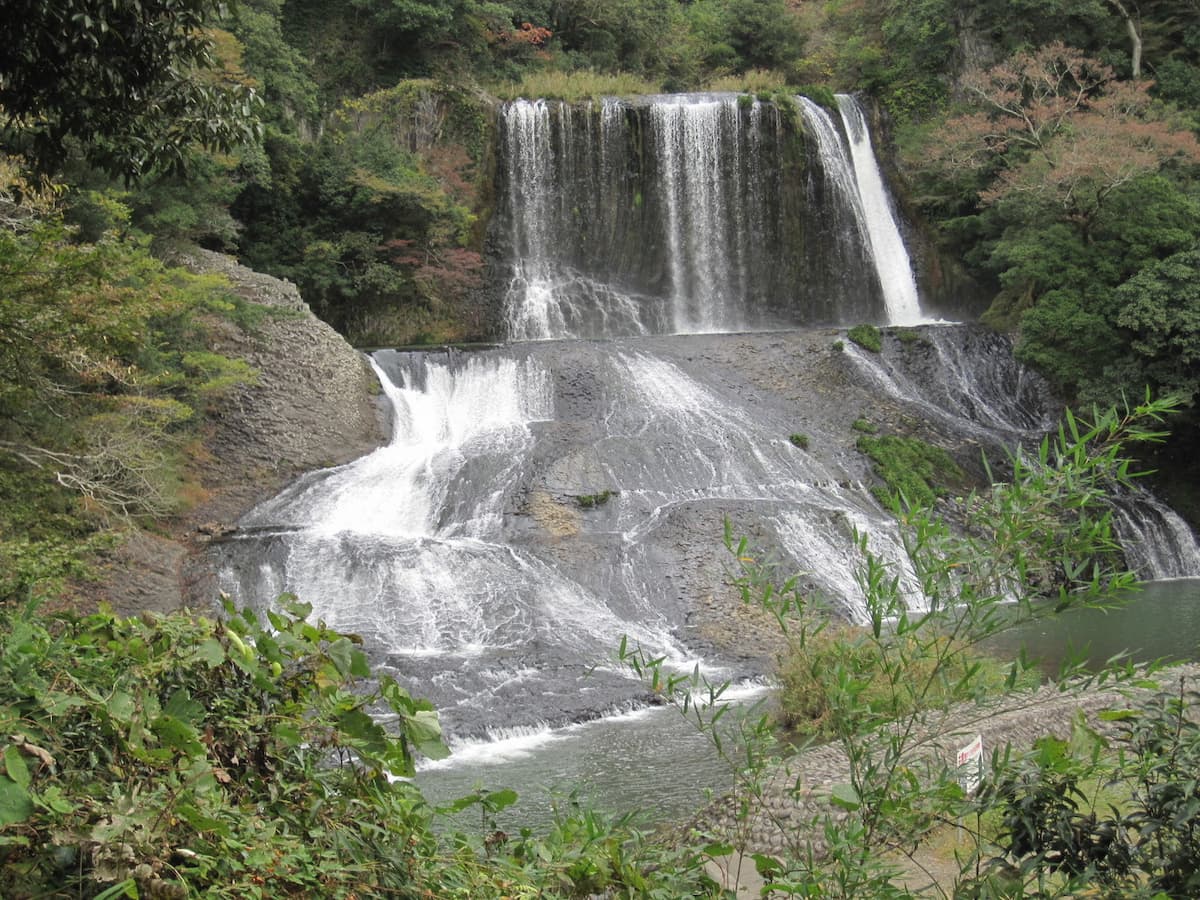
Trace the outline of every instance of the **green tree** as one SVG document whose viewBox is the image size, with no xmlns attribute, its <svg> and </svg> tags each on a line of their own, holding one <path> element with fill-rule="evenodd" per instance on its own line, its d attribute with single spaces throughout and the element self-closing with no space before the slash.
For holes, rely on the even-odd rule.
<svg viewBox="0 0 1200 900">
<path fill-rule="evenodd" d="M 1112 380 L 1124 383 L 1145 383 L 1193 401 L 1200 392 L 1200 249 L 1194 249 L 1171 256 L 1147 267 L 1116 289 L 1117 326 L 1130 332 L 1130 355 L 1124 365 L 1120 365 Z"/>
<path fill-rule="evenodd" d="M 136 178 L 158 164 L 180 165 L 191 144 L 224 151 L 257 138 L 256 95 L 248 85 L 219 81 L 213 77 L 212 38 L 206 29 L 221 19 L 226 6 L 216 0 L 14 0 L 6 4 L 0 28 L 0 107 L 6 120 L 1 143 L 10 152 L 20 153 L 45 172 L 56 170 L 75 146 L 91 161 L 127 178 Z"/>
</svg>

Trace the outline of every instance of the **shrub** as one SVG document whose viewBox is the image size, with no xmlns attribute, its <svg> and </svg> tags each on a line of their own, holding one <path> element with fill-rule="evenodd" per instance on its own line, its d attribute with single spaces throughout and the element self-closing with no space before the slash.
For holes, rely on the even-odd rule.
<svg viewBox="0 0 1200 900">
<path fill-rule="evenodd" d="M 704 86 L 706 90 L 716 92 L 731 92 L 752 95 L 760 95 L 760 99 L 769 99 L 772 93 L 786 89 L 786 82 L 782 74 L 774 70 L 752 69 L 740 74 L 725 75 L 712 79 Z"/>
<path fill-rule="evenodd" d="M 512 100 L 520 98 L 533 99 L 555 99 L 573 102 L 595 99 L 604 96 L 631 96 L 660 93 L 663 89 L 662 84 L 628 74 L 611 74 L 598 72 L 590 69 L 584 69 L 571 72 L 553 71 L 538 71 L 525 73 L 520 82 L 497 86 L 492 90 L 502 99 Z"/>
<path fill-rule="evenodd" d="M 1080 896 L 1095 868 L 1073 883 L 1051 875 L 1053 857 L 1034 852 L 1005 870 L 1017 880 L 1013 893 L 988 893 L 997 883 L 980 881 L 990 847 L 978 824 L 1001 807 L 986 785 L 1002 783 L 1015 751 L 1002 745 L 993 754 L 993 772 L 974 802 L 964 795 L 953 753 L 939 752 L 960 736 L 938 708 L 956 699 L 975 698 L 977 722 L 988 719 L 988 693 L 1023 685 L 1033 663 L 1020 653 L 1000 680 L 968 652 L 972 646 L 1020 622 L 1034 622 L 1074 607 L 1105 607 L 1135 582 L 1134 574 L 1121 570 L 1105 496 L 1111 485 L 1131 483 L 1122 442 L 1162 439 L 1144 423 L 1158 423 L 1179 401 L 1148 402 L 1122 414 L 1110 409 L 1088 425 L 1069 415 L 1055 440 L 1011 457 L 1012 478 L 964 505 L 965 529 L 953 531 L 926 506 L 908 509 L 899 527 L 911 578 L 902 578 L 895 561 L 873 553 L 868 533 L 857 534 L 862 561 L 855 575 L 863 594 L 862 627 L 831 626 L 831 609 L 804 589 L 801 575 L 780 578 L 769 548 L 754 550 L 726 524 L 725 543 L 742 571 L 735 583 L 744 598 L 773 617 L 790 644 L 786 711 L 821 728 L 846 764 L 833 764 L 844 779 L 819 791 L 795 769 L 772 760 L 770 726 L 740 724 L 744 745 L 725 751 L 725 685 L 712 685 L 700 673 L 676 674 L 623 639 L 618 658 L 705 733 L 736 774 L 738 793 L 725 807 L 737 820 L 704 850 L 738 865 L 739 846 L 770 843 L 772 856 L 751 855 L 772 892 L 843 899 L 908 896 L 897 861 L 910 856 L 934 826 L 977 813 L 971 852 L 961 859 L 957 878 L 932 886 L 938 896 Z M 1098 896 L 1147 896 L 1160 886 L 1170 896 L 1194 896 L 1199 802 L 1194 789 L 1200 742 L 1189 733 L 1176 751 L 1185 709 L 1194 715 L 1193 698 L 1181 694 L 1162 726 L 1142 729 L 1146 749 L 1126 772 L 1158 805 L 1131 830 L 1149 823 L 1145 876 Z M 1051 563 L 1065 576 L 1054 586 L 1029 575 Z M 1068 751 L 1096 759 L 1098 741 L 1071 741 Z M 799 816 L 777 814 L 782 795 L 799 807 Z M 913 584 L 920 584 L 921 603 L 912 603 Z M 1102 677 L 1118 677 L 1129 670 L 1113 670 Z M 1126 721 L 1127 711 L 1108 716 Z"/>
<path fill-rule="evenodd" d="M 794 90 L 796 94 L 806 97 L 817 104 L 830 110 L 838 110 L 837 102 L 833 91 L 824 85 L 801 85 Z"/>
<path fill-rule="evenodd" d="M 607 504 L 612 497 L 618 495 L 620 491 L 606 489 L 595 494 L 581 495 L 576 496 L 576 501 L 581 508 L 586 509 L 593 509 Z"/>
<path fill-rule="evenodd" d="M 878 354 L 882 348 L 882 340 L 880 331 L 876 326 L 868 324 L 860 324 L 850 329 L 846 335 L 849 339 L 864 349 Z"/>
<path fill-rule="evenodd" d="M 866 418 L 860 417 L 852 423 L 851 428 L 855 431 L 865 434 L 877 434 L 878 428 Z"/>
<path fill-rule="evenodd" d="M 810 440 L 808 434 L 798 433 L 794 433 L 789 436 L 789 442 L 793 445 L 801 449 L 807 450 L 810 444 Z"/>
<path fill-rule="evenodd" d="M 855 694 L 856 715 L 888 721 L 969 699 L 983 692 L 996 693 L 1004 687 L 1009 666 L 954 644 L 949 636 L 908 634 L 887 642 L 876 641 L 864 628 L 843 624 L 831 624 L 814 629 L 804 640 L 793 640 L 779 660 L 777 674 L 780 683 L 777 716 L 779 723 L 801 737 L 831 738 L 836 732 L 831 718 L 838 715 L 836 687 L 829 682 L 828 672 L 840 669 L 862 686 Z M 896 668 L 896 684 L 875 675 Z"/>
<path fill-rule="evenodd" d="M 0 610 L 0 897 L 148 897 L 158 898 L 373 897 L 708 896 L 710 886 L 691 853 L 656 849 L 625 817 L 609 820 L 573 806 L 546 834 L 504 835 L 490 819 L 517 799 L 514 791 L 477 791 L 435 811 L 410 780 L 416 755 L 445 756 L 437 716 L 429 702 L 413 698 L 391 676 L 373 677 L 358 638 L 306 620 L 311 608 L 286 595 L 264 619 L 226 604 L 224 621 L 178 615 L 124 619 L 109 614 L 45 617 L 32 605 Z M 431 828 L 434 818 L 478 806 L 486 833 L 440 835 Z"/>
<path fill-rule="evenodd" d="M 428 702 L 413 699 L 389 676 L 367 687 L 367 658 L 350 637 L 304 621 L 311 609 L 286 596 L 265 621 L 227 605 L 225 621 L 177 616 L 122 619 L 110 614 L 40 618 L 33 606 L 0 610 L 4 648 L 0 658 L 0 721 L 8 738 L 0 787 L 0 841 L 4 848 L 0 894 L 22 897 L 61 888 L 87 895 L 124 885 L 121 895 L 247 897 L 255 880 L 274 896 L 356 889 L 368 874 L 383 889 L 408 885 L 428 814 L 413 787 L 385 776 L 413 774 L 415 752 L 444 756 L 436 714 Z M 395 717 L 396 729 L 386 732 L 371 713 L 385 709 Z M 364 809 L 373 827 L 360 828 Z"/>
</svg>

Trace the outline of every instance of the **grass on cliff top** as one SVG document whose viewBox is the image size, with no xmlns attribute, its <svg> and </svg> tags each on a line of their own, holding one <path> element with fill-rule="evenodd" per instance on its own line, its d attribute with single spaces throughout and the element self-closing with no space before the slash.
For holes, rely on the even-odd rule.
<svg viewBox="0 0 1200 900">
<path fill-rule="evenodd" d="M 725 75 L 713 79 L 705 85 L 705 90 L 715 92 L 731 92 L 757 95 L 762 94 L 770 94 L 788 89 L 786 77 L 775 70 L 761 69 L 753 69 L 741 74 Z"/>
<path fill-rule="evenodd" d="M 520 82 L 510 82 L 492 87 L 494 93 L 503 100 L 526 99 L 554 99 L 575 102 L 607 96 L 624 96 L 663 93 L 663 85 L 659 82 L 653 82 L 628 74 L 606 74 L 586 69 L 573 72 L 543 71 L 526 73 Z"/>
</svg>

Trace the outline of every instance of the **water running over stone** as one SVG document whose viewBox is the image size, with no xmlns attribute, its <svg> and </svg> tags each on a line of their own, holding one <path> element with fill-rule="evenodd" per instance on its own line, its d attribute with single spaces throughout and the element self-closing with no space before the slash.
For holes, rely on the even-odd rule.
<svg viewBox="0 0 1200 900">
<path fill-rule="evenodd" d="M 863 220 L 873 261 L 883 290 L 888 322 L 897 325 L 911 325 L 922 321 L 919 299 L 910 259 L 896 221 L 895 213 L 882 178 L 863 110 L 852 96 L 841 94 L 836 97 L 848 137 L 857 187 L 862 206 Z"/>
<path fill-rule="evenodd" d="M 862 217 L 850 204 L 859 203 L 857 186 L 844 190 L 846 149 L 806 136 L 812 116 L 735 94 L 699 94 L 604 100 L 583 104 L 524 100 L 506 104 L 500 111 L 502 186 L 494 231 L 499 243 L 495 278 L 504 284 L 509 336 L 515 340 L 731 331 L 817 323 L 885 322 L 888 315 Z"/>
<path fill-rule="evenodd" d="M 501 110 L 503 184 L 494 232 L 505 280 L 510 336 L 531 341 L 469 354 L 378 352 L 374 357 L 396 421 L 390 446 L 347 466 L 310 475 L 246 517 L 237 536 L 213 548 L 223 585 L 242 602 L 264 603 L 284 589 L 296 592 L 333 626 L 360 633 L 376 660 L 438 706 L 455 741 L 536 733 L 649 701 L 642 687 L 608 663 L 623 634 L 681 670 L 700 662 L 718 677 L 758 676 L 770 666 L 772 647 L 747 638 L 728 581 L 729 560 L 720 541 L 724 522 L 852 620 L 865 615 L 852 536 L 864 532 L 916 603 L 921 603 L 892 519 L 871 496 L 869 462 L 854 448 L 856 419 L 925 438 L 968 459 L 1029 439 L 1054 421 L 1045 387 L 1014 363 L 1008 341 L 973 328 L 922 328 L 904 340 L 887 334 L 882 355 L 865 354 L 828 329 L 750 334 L 699 334 L 784 324 L 909 318 L 913 308 L 886 296 L 870 221 L 877 215 L 840 131 L 826 112 L 802 101 L 800 121 L 773 105 L 729 95 L 697 95 L 579 105 L 517 101 Z"/>
<path fill-rule="evenodd" d="M 889 338 L 879 372 L 836 348 L 827 332 L 637 338 L 620 342 L 538 342 L 464 355 L 377 353 L 375 358 L 396 411 L 392 444 L 346 467 L 312 474 L 247 517 L 238 536 L 220 545 L 222 582 L 244 602 L 294 590 L 332 625 L 362 634 L 373 654 L 441 708 L 452 733 L 463 739 L 588 719 L 644 701 L 642 689 L 606 663 L 624 634 L 683 669 L 701 658 L 710 669 L 733 677 L 761 674 L 769 663 L 770 648 L 740 646 L 706 610 L 707 598 L 728 597 L 728 558 L 720 542 L 724 520 L 790 573 L 799 571 L 805 591 L 822 594 L 853 619 L 864 615 L 852 535 L 863 532 L 920 604 L 892 519 L 869 494 L 867 462 L 854 448 L 854 420 L 864 416 L 882 425 L 919 415 L 937 428 L 930 436 L 971 453 L 1010 442 L 1013 432 L 990 424 L 991 407 L 950 383 L 963 375 L 939 360 L 954 353 L 1006 386 L 1020 380 L 1006 343 L 970 329 L 927 329 L 920 343 Z M 927 414 L 929 400 L 880 389 L 880 381 L 932 384 L 931 370 L 948 372 L 952 381 L 932 392 L 961 398 L 942 421 Z M 1021 409 L 1014 397 L 1009 418 L 1042 422 L 1045 409 Z M 798 430 L 810 439 L 807 451 L 788 440 Z"/>
</svg>

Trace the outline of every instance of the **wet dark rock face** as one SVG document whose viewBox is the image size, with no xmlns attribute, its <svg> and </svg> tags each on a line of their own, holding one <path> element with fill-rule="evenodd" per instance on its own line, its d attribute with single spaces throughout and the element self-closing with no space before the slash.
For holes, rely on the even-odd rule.
<svg viewBox="0 0 1200 900">
<path fill-rule="evenodd" d="M 491 228 L 493 292 L 508 309 L 507 335 L 514 338 L 591 337 L 709 331 L 884 320 L 880 287 L 859 225 L 798 110 L 730 95 L 679 95 L 577 104 L 517 101 L 501 109 L 498 202 Z M 541 292 L 553 293 L 553 312 L 545 319 Z"/>
</svg>

